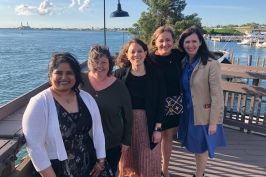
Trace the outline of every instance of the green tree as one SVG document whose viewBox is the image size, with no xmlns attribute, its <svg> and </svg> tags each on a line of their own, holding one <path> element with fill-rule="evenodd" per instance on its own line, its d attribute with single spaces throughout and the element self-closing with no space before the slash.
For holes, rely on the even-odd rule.
<svg viewBox="0 0 266 177">
<path fill-rule="evenodd" d="M 137 37 L 147 42 L 149 41 L 152 34 L 155 30 L 157 28 L 160 26 L 165 25 L 169 25 L 173 27 L 175 31 L 174 31 L 177 36 L 185 29 L 193 25 L 195 25 L 201 28 L 201 19 L 197 16 L 196 12 L 195 14 L 188 15 L 186 16 L 181 12 L 185 9 L 186 5 L 186 1 L 184 0 L 143 0 L 143 1 L 148 7 L 148 11 L 146 12 L 142 12 L 140 19 L 133 26 L 129 31 L 136 37 Z"/>
</svg>

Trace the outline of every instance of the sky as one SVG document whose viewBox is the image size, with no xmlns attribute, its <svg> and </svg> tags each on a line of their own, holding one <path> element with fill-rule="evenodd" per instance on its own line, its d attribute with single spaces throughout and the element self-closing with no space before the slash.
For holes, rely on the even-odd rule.
<svg viewBox="0 0 266 177">
<path fill-rule="evenodd" d="M 40 28 L 44 27 L 79 28 L 103 27 L 103 0 L 0 0 L 0 28 L 11 27 L 19 27 L 22 21 L 25 26 L 27 22 L 31 27 Z M 239 25 L 247 23 L 254 22 L 261 24 L 266 24 L 266 0 L 186 0 L 187 6 L 183 12 L 186 16 L 196 12 L 200 18 L 203 26 L 210 26 L 234 24 Z M 106 0 L 106 28 L 112 28 L 117 27 L 121 28 L 130 27 L 138 20 L 142 12 L 147 10 L 148 7 L 140 0 L 120 0 L 123 9 L 129 13 L 130 17 L 116 18 L 110 18 L 111 12 L 115 11 L 117 7 L 117 0 Z"/>
</svg>

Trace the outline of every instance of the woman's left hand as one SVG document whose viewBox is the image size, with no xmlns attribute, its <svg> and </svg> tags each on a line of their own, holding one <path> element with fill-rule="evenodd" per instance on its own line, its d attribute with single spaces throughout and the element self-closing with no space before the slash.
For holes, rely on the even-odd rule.
<svg viewBox="0 0 266 177">
<path fill-rule="evenodd" d="M 215 134 L 217 129 L 217 125 L 216 124 L 214 125 L 209 125 L 208 130 L 208 134 L 211 135 Z"/>
<path fill-rule="evenodd" d="M 159 143 L 161 140 L 161 132 L 157 131 L 154 131 L 153 134 L 152 139 L 153 143 Z"/>
</svg>

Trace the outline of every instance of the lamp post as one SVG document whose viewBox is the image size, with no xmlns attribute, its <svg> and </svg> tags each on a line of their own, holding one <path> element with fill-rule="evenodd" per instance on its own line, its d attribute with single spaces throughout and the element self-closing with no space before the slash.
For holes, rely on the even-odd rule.
<svg viewBox="0 0 266 177">
<path fill-rule="evenodd" d="M 117 10 L 111 13 L 110 17 L 127 17 L 129 16 L 128 12 L 122 10 L 120 2 L 120 0 L 118 0 L 117 9 Z M 106 47 L 106 25 L 105 10 L 105 0 L 104 1 L 104 44 Z"/>
<path fill-rule="evenodd" d="M 106 47 L 106 24 L 105 11 L 105 0 L 104 1 L 104 44 Z"/>
</svg>

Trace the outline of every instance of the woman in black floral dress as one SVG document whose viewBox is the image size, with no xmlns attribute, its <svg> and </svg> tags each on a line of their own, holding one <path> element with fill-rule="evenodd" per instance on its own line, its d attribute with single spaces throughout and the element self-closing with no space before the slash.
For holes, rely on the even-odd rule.
<svg viewBox="0 0 266 177">
<path fill-rule="evenodd" d="M 49 77 L 51 86 L 38 94 L 31 99 L 24 113 L 22 124 L 23 130 L 27 143 L 28 152 L 32 162 L 37 172 L 43 177 L 98 177 L 104 168 L 105 150 L 105 140 L 102 127 L 100 115 L 97 105 L 94 99 L 87 93 L 78 89 L 80 82 L 82 82 L 79 63 L 70 53 L 54 54 L 49 62 L 48 68 L 49 72 Z"/>
</svg>

